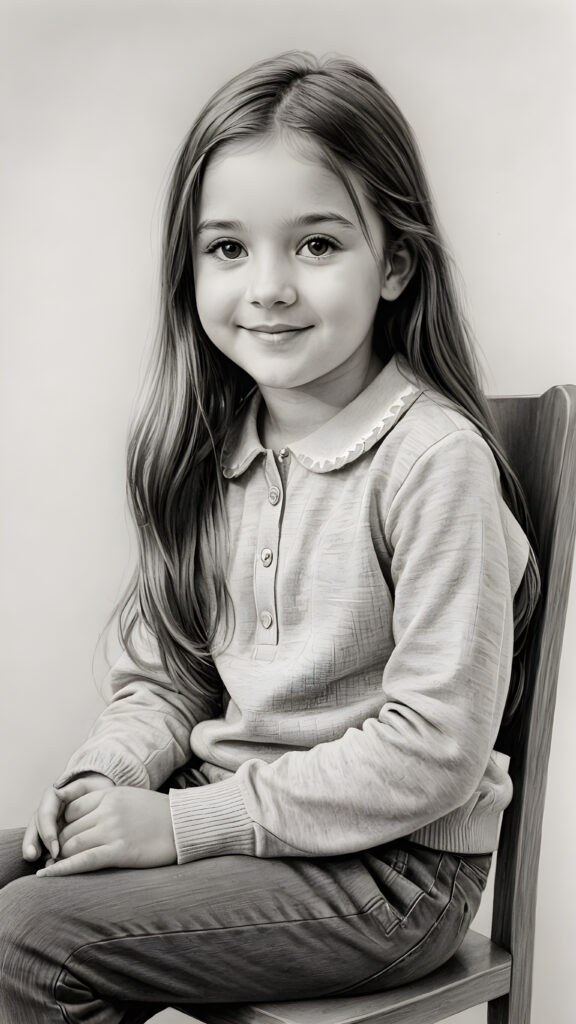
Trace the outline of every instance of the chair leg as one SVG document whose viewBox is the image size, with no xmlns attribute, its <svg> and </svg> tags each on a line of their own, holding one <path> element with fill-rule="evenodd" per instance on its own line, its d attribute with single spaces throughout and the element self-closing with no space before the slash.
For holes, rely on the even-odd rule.
<svg viewBox="0 0 576 1024">
<path fill-rule="evenodd" d="M 507 994 L 496 999 L 489 1001 L 487 1005 L 487 1024 L 509 1024 L 509 995 Z M 521 1023 L 524 1024 L 529 1024 L 529 1020 Z"/>
</svg>

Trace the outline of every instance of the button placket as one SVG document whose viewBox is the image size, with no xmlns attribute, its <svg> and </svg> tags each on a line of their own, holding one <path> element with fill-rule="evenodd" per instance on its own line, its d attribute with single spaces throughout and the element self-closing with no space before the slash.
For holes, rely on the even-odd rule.
<svg viewBox="0 0 576 1024">
<path fill-rule="evenodd" d="M 268 451 L 266 457 L 264 469 L 267 487 L 262 504 L 254 561 L 254 597 L 257 616 L 255 643 L 269 648 L 278 643 L 278 629 L 276 596 L 276 580 L 283 490 L 281 477 L 272 452 Z"/>
</svg>

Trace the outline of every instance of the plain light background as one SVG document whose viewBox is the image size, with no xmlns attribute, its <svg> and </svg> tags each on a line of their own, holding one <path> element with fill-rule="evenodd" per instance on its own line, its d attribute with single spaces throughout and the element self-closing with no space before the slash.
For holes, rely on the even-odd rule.
<svg viewBox="0 0 576 1024">
<path fill-rule="evenodd" d="M 462 275 L 491 393 L 538 393 L 555 383 L 576 382 L 575 313 L 574 4 L 568 0 L 297 0 L 282 3 L 260 0 L 49 0 L 0 2 L 0 132 L 1 158 L 0 227 L 1 604 L 0 825 L 23 824 L 101 707 L 92 676 L 102 675 L 94 649 L 130 567 L 131 549 L 124 507 L 124 444 L 137 385 L 155 325 L 159 227 L 163 193 L 172 157 L 200 105 L 223 80 L 255 60 L 292 47 L 349 54 L 372 69 L 391 91 L 417 132 L 443 223 Z M 572 605 L 564 652 L 550 768 L 539 887 L 533 1023 L 569 1024 L 575 1017 L 574 746 L 576 645 Z M 477 1008 L 452 1020 L 480 1024 L 486 1011 Z M 163 1024 L 184 1019 L 174 1011 L 164 1012 Z M 477 923 L 489 928 L 488 900 Z"/>
</svg>

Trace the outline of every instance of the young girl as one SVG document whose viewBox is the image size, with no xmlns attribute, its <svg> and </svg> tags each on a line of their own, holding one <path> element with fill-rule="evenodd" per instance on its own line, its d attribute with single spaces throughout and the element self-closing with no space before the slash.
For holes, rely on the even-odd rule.
<svg viewBox="0 0 576 1024">
<path fill-rule="evenodd" d="M 525 507 L 482 396 L 422 168 L 410 130 L 391 98 L 368 73 L 350 61 L 289 53 L 256 65 L 221 89 L 200 114 L 177 159 L 167 208 L 163 268 L 162 322 L 148 393 L 129 446 L 128 479 L 139 544 L 139 568 L 120 617 L 125 652 L 107 678 L 109 704 L 55 786 L 46 792 L 27 830 L 2 837 L 2 1022 L 143 1022 L 164 1006 L 373 992 L 415 979 L 446 961 L 458 947 L 477 909 L 511 787 L 504 758 L 494 749 L 507 698 L 512 712 L 522 687 L 519 653 L 509 694 L 514 642 L 519 651 L 536 596 L 537 572 L 524 530 Z"/>
</svg>

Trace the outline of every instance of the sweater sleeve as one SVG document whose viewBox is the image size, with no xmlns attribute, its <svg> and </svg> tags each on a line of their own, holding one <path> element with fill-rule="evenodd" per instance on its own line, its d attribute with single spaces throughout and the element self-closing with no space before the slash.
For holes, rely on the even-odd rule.
<svg viewBox="0 0 576 1024">
<path fill-rule="evenodd" d="M 472 799 L 486 771 L 497 734 L 509 683 L 513 642 L 512 598 L 525 568 L 527 541 L 502 500 L 496 463 L 484 440 L 471 429 L 450 432 L 421 454 L 402 481 L 388 509 L 383 532 L 390 552 L 394 605 L 393 625 L 395 646 L 383 672 L 381 712 L 335 740 L 305 750 L 287 752 L 271 764 L 255 758 L 244 762 L 233 777 L 203 789 L 171 792 L 173 820 L 180 861 L 235 852 L 265 857 L 337 855 L 367 849 L 409 835 L 461 807 Z"/>
<path fill-rule="evenodd" d="M 220 691 L 215 687 L 211 690 L 191 680 L 185 689 L 176 685 L 163 668 L 156 643 L 147 631 L 140 627 L 135 631 L 133 642 L 136 655 L 135 660 L 125 651 L 106 677 L 103 688 L 107 706 L 97 720 L 84 744 L 73 754 L 56 785 L 63 785 L 81 772 L 99 772 L 118 784 L 157 789 L 175 769 L 187 762 L 190 757 L 190 732 L 197 722 L 218 714 L 220 710 Z"/>
</svg>

